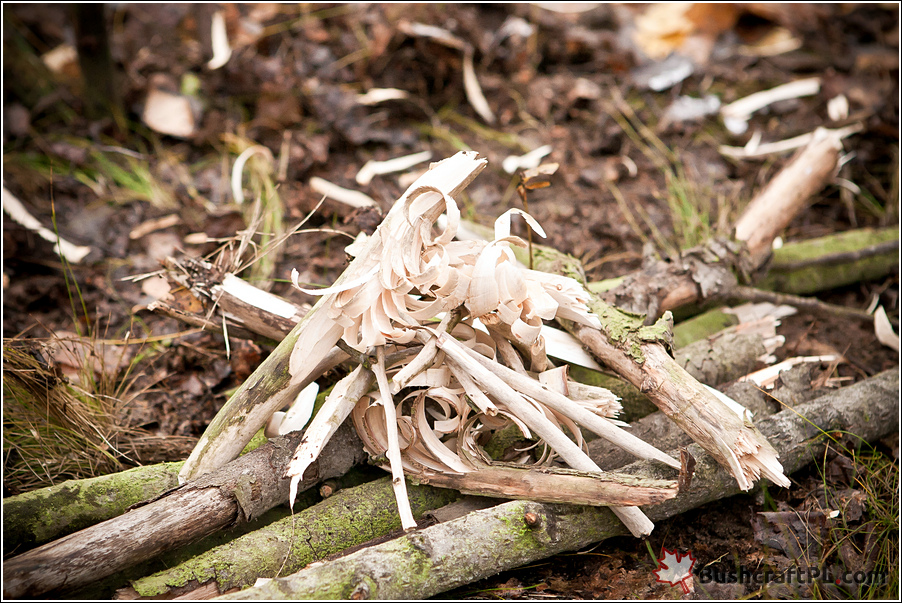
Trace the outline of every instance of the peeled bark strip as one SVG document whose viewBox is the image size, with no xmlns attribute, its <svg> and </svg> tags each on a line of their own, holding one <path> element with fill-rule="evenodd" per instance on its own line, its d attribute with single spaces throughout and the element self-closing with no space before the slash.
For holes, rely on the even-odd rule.
<svg viewBox="0 0 902 603">
<path fill-rule="evenodd" d="M 457 587 L 565 551 L 574 550 L 626 532 L 624 528 L 606 508 L 513 501 L 409 534 L 387 543 L 362 550 L 345 557 L 221 598 L 229 600 L 299 599 L 407 599 L 426 598 Z M 821 457 L 828 440 L 821 431 L 846 430 L 872 442 L 897 428 L 899 385 L 899 370 L 893 370 L 759 421 L 760 430 L 774 442 L 789 471 L 794 471 Z M 735 479 L 695 444 L 688 449 L 698 462 L 693 487 L 675 498 L 645 509 L 656 520 L 662 520 L 739 492 Z M 637 461 L 623 471 L 657 478 L 668 470 L 647 461 Z"/>
<path fill-rule="evenodd" d="M 164 551 L 180 547 L 237 522 L 249 521 L 288 499 L 288 481 L 283 474 L 301 437 L 300 432 L 274 440 L 221 469 L 127 513 L 42 546 L 6 561 L 3 568 L 3 594 L 5 598 L 35 597 L 62 589 L 74 589 L 151 558 Z M 311 487 L 323 479 L 340 475 L 366 458 L 360 442 L 350 426 L 346 426 L 333 437 L 314 471 L 308 471 L 310 477 L 301 483 L 302 490 Z"/>
<path fill-rule="evenodd" d="M 326 315 L 324 309 L 331 307 L 339 293 L 333 292 L 322 296 L 316 304 L 299 322 L 272 353 L 245 382 L 213 419 L 183 468 L 180 477 L 188 480 L 211 471 L 235 458 L 243 447 L 277 410 L 291 401 L 302 389 L 325 371 L 323 360 L 342 335 L 343 328 Z M 392 208 L 376 232 L 368 238 L 364 248 L 331 288 L 337 291 L 379 267 L 377 250 L 381 249 L 383 232 L 392 232 L 393 224 L 406 218 L 406 201 L 410 193 L 424 186 L 432 186 L 453 197 L 475 178 L 487 163 L 474 152 L 462 152 L 437 163 L 408 190 Z"/>
<path fill-rule="evenodd" d="M 4 556 L 15 553 L 20 554 L 26 550 L 122 514 L 132 505 L 153 498 L 178 485 L 177 474 L 183 463 L 175 462 L 134 468 L 118 473 L 81 480 L 69 480 L 56 485 L 3 499 L 3 536 Z"/>
</svg>

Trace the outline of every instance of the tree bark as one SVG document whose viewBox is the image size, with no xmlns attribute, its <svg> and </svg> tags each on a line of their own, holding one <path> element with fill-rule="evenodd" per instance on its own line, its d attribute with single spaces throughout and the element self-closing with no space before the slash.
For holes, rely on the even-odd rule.
<svg viewBox="0 0 902 603">
<path fill-rule="evenodd" d="M 275 439 L 218 471 L 194 481 L 128 513 L 75 533 L 8 560 L 3 567 L 3 593 L 6 598 L 35 597 L 65 589 L 70 590 L 104 577 L 169 550 L 182 546 L 230 525 L 250 521 L 288 498 L 288 481 L 283 474 L 302 436 L 299 432 Z M 345 425 L 335 434 L 321 457 L 300 484 L 299 490 L 310 488 L 323 479 L 344 474 L 349 468 L 365 459 L 361 443 L 350 425 Z"/>
<path fill-rule="evenodd" d="M 98 477 L 80 480 L 71 480 L 52 486 L 3 499 L 3 536 L 4 556 L 18 554 L 54 539 L 61 537 L 122 514 L 132 505 L 153 498 L 178 485 L 177 475 L 182 463 L 176 462 L 135 468 L 126 471 Z"/>
<path fill-rule="evenodd" d="M 275 522 L 163 571 L 132 581 L 131 586 L 117 592 L 117 598 L 169 598 L 186 595 L 197 588 L 215 585 L 214 596 L 233 588 L 247 588 L 259 578 L 293 573 L 313 562 L 387 534 L 400 528 L 401 524 L 389 476 L 359 486 L 343 490 L 303 511 Z M 452 490 L 408 484 L 412 512 L 418 518 L 459 498 L 460 494 Z"/>
<path fill-rule="evenodd" d="M 227 600 L 301 599 L 405 599 L 426 598 L 448 590 L 564 551 L 575 550 L 627 531 L 608 509 L 518 501 L 513 501 L 409 534 L 389 542 L 356 552 L 326 564 L 309 567 L 293 575 L 222 597 Z M 820 458 L 829 440 L 825 433 L 844 429 L 870 442 L 892 432 L 898 423 L 899 370 L 893 370 L 759 421 L 759 429 L 774 442 L 788 470 L 794 471 Z M 661 520 L 740 492 L 735 481 L 727 471 L 695 444 L 688 449 L 698 461 L 694 486 L 673 499 L 644 509 L 655 520 Z M 624 468 L 624 472 L 658 478 L 669 470 L 654 463 L 639 461 Z"/>
</svg>

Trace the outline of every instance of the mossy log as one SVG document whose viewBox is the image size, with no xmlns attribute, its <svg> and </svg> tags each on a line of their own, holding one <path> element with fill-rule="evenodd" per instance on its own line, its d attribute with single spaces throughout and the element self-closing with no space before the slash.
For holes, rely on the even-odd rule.
<svg viewBox="0 0 902 603">
<path fill-rule="evenodd" d="M 247 588 L 259 578 L 270 578 L 295 572 L 312 562 L 383 536 L 402 527 L 389 476 L 356 487 L 345 489 L 300 513 L 282 519 L 173 567 L 131 582 L 131 587 L 118 591 L 117 598 L 170 598 L 189 594 L 200 588 L 218 594 L 234 588 Z M 459 498 L 460 494 L 453 490 L 408 484 L 408 493 L 413 513 L 418 518 Z"/>
<path fill-rule="evenodd" d="M 799 295 L 806 295 L 848 285 L 867 280 L 878 279 L 898 271 L 899 263 L 899 227 L 895 226 L 881 229 L 861 229 L 838 233 L 813 239 L 785 244 L 775 251 L 766 276 L 756 285 L 760 288 Z"/>
<path fill-rule="evenodd" d="M 292 575 L 221 597 L 225 600 L 304 599 L 407 599 L 424 598 L 561 552 L 579 549 L 610 537 L 626 534 L 626 529 L 608 509 L 570 505 L 512 501 L 412 533 L 386 543 L 370 547 L 324 564 L 311 566 Z M 895 369 L 759 421 L 759 429 L 774 443 L 788 470 L 794 471 L 821 457 L 829 439 L 825 432 L 842 429 L 871 442 L 896 429 L 898 416 L 899 374 Z M 661 520 L 740 492 L 732 475 L 695 444 L 688 448 L 697 461 L 694 485 L 674 499 L 642 509 L 654 520 Z M 624 472 L 658 478 L 673 471 L 653 462 L 639 461 L 624 468 Z"/>
<path fill-rule="evenodd" d="M 193 481 L 125 514 L 69 535 L 7 560 L 3 568 L 3 594 L 5 598 L 35 597 L 65 589 L 74 589 L 156 556 L 162 552 L 183 546 L 228 526 L 253 520 L 288 498 L 288 480 L 282 476 L 303 435 L 299 432 L 274 439 L 217 471 Z M 337 432 L 299 486 L 299 491 L 310 488 L 323 479 L 341 475 L 367 457 L 351 425 L 345 425 Z"/>
<path fill-rule="evenodd" d="M 155 497 L 178 485 L 178 473 L 183 463 L 175 462 L 134 468 L 126 471 L 98 477 L 78 480 L 69 480 L 56 485 L 10 497 L 3 500 L 3 538 L 4 556 L 19 554 L 53 539 L 64 536 L 125 513 L 130 506 Z"/>
</svg>

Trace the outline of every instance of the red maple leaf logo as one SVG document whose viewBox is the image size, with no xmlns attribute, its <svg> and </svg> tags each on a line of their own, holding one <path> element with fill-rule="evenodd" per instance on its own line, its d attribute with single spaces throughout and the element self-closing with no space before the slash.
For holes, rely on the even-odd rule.
<svg viewBox="0 0 902 603">
<path fill-rule="evenodd" d="M 656 576 L 656 581 L 669 584 L 672 586 L 680 585 L 685 595 L 690 592 L 689 588 L 692 578 L 692 569 L 696 561 L 690 551 L 683 555 L 662 547 L 663 553 L 662 558 L 658 559 L 658 567 L 654 572 Z"/>
</svg>

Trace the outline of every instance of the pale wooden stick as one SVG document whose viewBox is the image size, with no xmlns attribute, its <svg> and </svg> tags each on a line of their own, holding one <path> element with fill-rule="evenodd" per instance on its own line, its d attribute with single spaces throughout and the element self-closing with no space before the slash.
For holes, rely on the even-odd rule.
<svg viewBox="0 0 902 603">
<path fill-rule="evenodd" d="M 295 453 L 286 471 L 286 476 L 291 478 L 289 497 L 289 504 L 293 507 L 297 492 L 297 488 L 306 469 L 316 460 L 331 437 L 348 416 L 358 402 L 371 388 L 375 377 L 373 372 L 359 364 L 356 369 L 336 383 L 320 410 L 314 417 L 304 434 L 304 438 Z"/>
<path fill-rule="evenodd" d="M 820 129 L 815 132 L 814 140 L 789 163 L 753 200 L 736 223 L 735 239 L 746 242 L 751 256 L 757 265 L 769 254 L 773 240 L 792 220 L 835 170 L 841 145 L 839 135 L 828 130 Z"/>
<path fill-rule="evenodd" d="M 497 364 L 475 352 L 461 346 L 461 349 L 475 361 L 487 370 L 495 370 L 514 389 L 539 401 L 547 406 L 593 431 L 594 433 L 640 458 L 660 461 L 676 469 L 680 469 L 680 462 L 629 433 L 617 427 L 604 418 L 589 411 L 563 395 L 546 388 L 538 381 Z M 447 350 L 445 346 L 446 337 L 439 337 L 439 347 Z"/>
<path fill-rule="evenodd" d="M 456 365 L 471 375 L 499 402 L 503 404 L 560 455 L 572 468 L 583 471 L 600 472 L 599 467 L 570 439 L 538 410 L 525 400 L 499 377 L 468 355 L 464 347 L 451 337 L 443 334 L 438 339 L 439 348 L 445 351 L 447 361 L 452 365 Z M 611 507 L 612 511 L 620 518 L 634 536 L 642 537 L 651 533 L 655 525 L 636 507 Z"/>
<path fill-rule="evenodd" d="M 678 492 L 677 480 L 651 480 L 623 474 L 586 472 L 550 467 L 498 466 L 493 465 L 465 474 L 425 474 L 416 476 L 415 480 L 419 483 L 458 490 L 462 493 L 503 498 L 596 506 L 636 506 L 659 503 L 675 497 Z"/>
<path fill-rule="evenodd" d="M 408 497 L 398 437 L 397 417 L 393 399 L 389 386 L 385 370 L 384 346 L 378 346 L 376 350 L 377 356 L 377 362 L 373 370 L 378 385 L 386 423 L 386 430 L 387 448 L 386 455 L 389 461 L 392 475 L 392 485 L 404 531 L 416 529 L 416 521 L 413 516 Z"/>
</svg>

